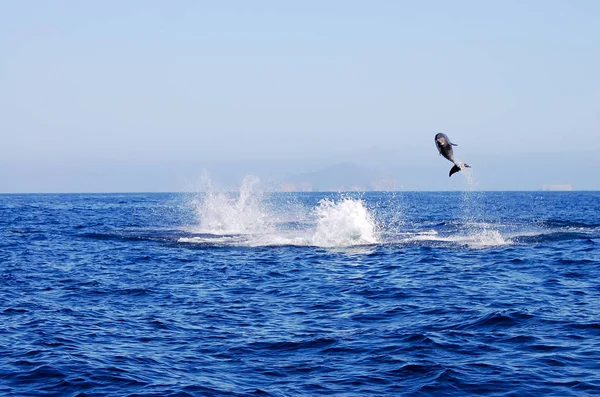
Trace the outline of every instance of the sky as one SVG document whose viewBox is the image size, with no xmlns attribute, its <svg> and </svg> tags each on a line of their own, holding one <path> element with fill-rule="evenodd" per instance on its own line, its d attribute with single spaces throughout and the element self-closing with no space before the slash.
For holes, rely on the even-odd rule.
<svg viewBox="0 0 600 397">
<path fill-rule="evenodd" d="M 223 185 L 234 184 L 249 173 L 273 180 L 347 161 L 392 172 L 406 190 L 459 190 L 464 187 L 460 179 L 447 177 L 451 164 L 438 155 L 433 138 L 437 132 L 445 132 L 457 143 L 456 156 L 472 165 L 480 190 L 539 190 L 543 184 L 571 184 L 576 190 L 600 190 L 600 17 L 600 2 L 592 0 L 420 1 L 156 1 L 0 0 L 0 193 L 45 192 L 190 191 L 204 173 Z"/>
</svg>

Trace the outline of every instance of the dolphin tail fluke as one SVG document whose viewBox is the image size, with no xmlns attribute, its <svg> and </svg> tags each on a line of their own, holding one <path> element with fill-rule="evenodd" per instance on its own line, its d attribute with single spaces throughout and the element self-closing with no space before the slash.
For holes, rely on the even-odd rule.
<svg viewBox="0 0 600 397">
<path fill-rule="evenodd" d="M 471 168 L 471 166 L 465 163 L 461 163 L 459 164 L 455 164 L 452 168 L 449 173 L 449 177 L 450 177 L 455 173 L 459 172 L 460 171 L 464 168 Z"/>
<path fill-rule="evenodd" d="M 451 169 L 449 173 L 449 177 L 450 177 L 455 173 L 459 172 L 461 170 L 460 166 L 456 165 L 454 165 Z"/>
</svg>

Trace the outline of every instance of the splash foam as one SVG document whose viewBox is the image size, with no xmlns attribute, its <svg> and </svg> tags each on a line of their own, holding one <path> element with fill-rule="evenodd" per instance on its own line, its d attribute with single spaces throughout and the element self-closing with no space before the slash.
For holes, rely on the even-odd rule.
<svg viewBox="0 0 600 397">
<path fill-rule="evenodd" d="M 268 197 L 260 188 L 260 180 L 255 177 L 245 177 L 238 193 L 216 192 L 208 178 L 203 181 L 204 190 L 194 202 L 200 226 L 192 228 L 194 232 L 205 234 L 201 236 L 180 238 L 179 242 L 190 243 L 209 243 L 243 246 L 260 246 L 289 245 L 331 247 L 346 247 L 379 243 L 374 217 L 361 200 L 345 198 L 337 202 L 331 199 L 322 199 L 316 208 L 305 208 L 295 201 L 287 203 L 278 202 L 276 207 L 269 206 Z"/>
<path fill-rule="evenodd" d="M 372 244 L 378 243 L 375 223 L 373 217 L 364 205 L 363 201 L 346 198 L 337 203 L 328 199 L 324 199 L 320 201 L 319 206 L 315 208 L 315 212 L 318 218 L 315 232 L 312 238 L 312 243 L 317 246 L 346 246 Z"/>
<path fill-rule="evenodd" d="M 205 182 L 206 190 L 202 198 L 196 202 L 198 216 L 200 223 L 198 231 L 206 233 L 219 234 L 238 234 L 259 233 L 272 229 L 272 220 L 264 205 L 263 194 L 258 188 L 260 180 L 256 177 L 250 176 L 244 179 L 238 194 L 214 191 L 210 181 Z"/>
<path fill-rule="evenodd" d="M 501 235 L 499 231 L 491 229 L 481 229 L 478 231 L 471 230 L 468 234 L 458 234 L 441 236 L 436 232 L 422 232 L 417 235 L 406 238 L 403 242 L 420 241 L 426 241 L 452 243 L 461 245 L 476 249 L 479 248 L 487 248 L 491 247 L 509 245 L 513 243 L 511 239 L 506 239 Z"/>
</svg>

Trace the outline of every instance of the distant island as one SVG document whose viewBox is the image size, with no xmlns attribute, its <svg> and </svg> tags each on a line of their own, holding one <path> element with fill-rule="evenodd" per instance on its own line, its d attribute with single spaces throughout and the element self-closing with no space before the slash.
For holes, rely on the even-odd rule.
<svg viewBox="0 0 600 397">
<path fill-rule="evenodd" d="M 280 180 L 278 184 L 278 190 L 284 192 L 336 191 L 389 191 L 396 190 L 397 184 L 395 178 L 382 172 L 352 163 L 341 163 L 313 172 L 294 175 Z"/>
</svg>

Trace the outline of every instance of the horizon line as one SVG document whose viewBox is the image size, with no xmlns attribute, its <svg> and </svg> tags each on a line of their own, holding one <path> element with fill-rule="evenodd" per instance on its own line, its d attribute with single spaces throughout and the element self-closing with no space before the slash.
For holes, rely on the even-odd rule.
<svg viewBox="0 0 600 397">
<path fill-rule="evenodd" d="M 339 191 L 327 190 L 301 191 L 265 191 L 265 193 L 293 194 L 302 193 L 395 193 L 432 193 L 471 192 L 536 192 L 555 193 L 590 192 L 600 192 L 600 189 L 587 189 L 555 190 L 534 189 L 526 190 L 513 190 L 509 189 L 503 190 L 486 189 L 480 190 L 428 190 L 424 189 L 422 190 L 343 190 Z M 0 195 L 45 195 L 68 194 L 88 194 L 92 195 L 111 194 L 193 194 L 209 192 L 211 190 L 202 190 L 200 191 L 104 191 L 88 192 L 68 191 L 46 192 L 0 192 Z M 239 191 L 239 188 L 234 190 L 224 189 L 217 189 L 217 191 L 222 192 L 234 193 Z"/>
</svg>

